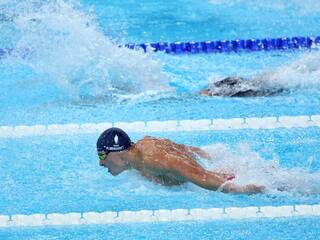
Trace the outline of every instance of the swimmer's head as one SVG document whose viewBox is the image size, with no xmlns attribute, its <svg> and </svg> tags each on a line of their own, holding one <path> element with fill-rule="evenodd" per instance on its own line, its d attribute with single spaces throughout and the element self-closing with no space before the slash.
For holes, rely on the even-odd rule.
<svg viewBox="0 0 320 240">
<path fill-rule="evenodd" d="M 122 129 L 116 128 L 109 128 L 102 133 L 98 139 L 96 146 L 97 146 L 97 150 L 100 161 L 100 166 L 104 166 L 106 165 L 107 155 L 110 153 L 116 152 L 120 152 L 129 149 L 132 145 L 132 143 L 129 137 Z M 108 167 L 111 171 L 113 170 L 109 167 Z M 111 164 L 113 163 L 110 160 Z"/>
</svg>

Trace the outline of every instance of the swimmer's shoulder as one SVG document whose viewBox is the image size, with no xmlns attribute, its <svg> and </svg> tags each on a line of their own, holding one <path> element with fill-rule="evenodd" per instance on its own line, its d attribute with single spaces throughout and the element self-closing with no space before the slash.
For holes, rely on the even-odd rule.
<svg viewBox="0 0 320 240">
<path fill-rule="evenodd" d="M 151 144 L 158 140 L 157 138 L 150 136 L 144 136 L 143 138 L 136 142 L 136 145 L 139 146 L 149 144 Z"/>
<path fill-rule="evenodd" d="M 168 145 L 175 144 L 175 143 L 168 139 L 164 138 L 158 138 L 150 136 L 146 136 L 144 137 L 136 143 L 137 147 L 142 146 L 144 147 L 152 145 L 153 146 L 158 145 L 156 146 L 164 145 Z"/>
</svg>

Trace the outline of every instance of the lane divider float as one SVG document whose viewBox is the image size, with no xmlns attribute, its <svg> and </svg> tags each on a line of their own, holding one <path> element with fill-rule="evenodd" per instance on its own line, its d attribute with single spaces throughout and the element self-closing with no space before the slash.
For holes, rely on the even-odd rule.
<svg viewBox="0 0 320 240">
<path fill-rule="evenodd" d="M 25 227 L 54 226 L 86 225 L 105 224 L 137 223 L 160 222 L 196 221 L 232 220 L 258 219 L 265 218 L 282 218 L 305 217 L 320 217 L 320 205 L 291 205 L 289 206 L 264 206 L 258 207 L 254 206 L 250 207 L 237 207 L 213 208 L 175 209 L 171 210 L 167 209 L 131 211 L 123 211 L 115 212 L 111 211 L 101 212 L 89 212 L 77 213 L 75 212 L 62 214 L 60 213 L 23 215 L 24 214 L 6 215 L 0 215 L 0 228 Z"/>
<path fill-rule="evenodd" d="M 264 38 L 260 39 L 256 38 L 246 39 L 224 40 L 210 41 L 195 41 L 181 42 L 182 41 L 171 42 L 139 43 L 141 44 L 130 43 L 123 45 L 130 49 L 143 49 L 145 53 L 150 50 L 155 52 L 159 51 L 163 51 L 167 53 L 173 54 L 192 53 L 192 54 L 199 53 L 219 53 L 234 52 L 245 51 L 249 52 L 262 51 L 278 50 L 299 49 L 305 49 L 316 48 L 320 43 L 320 36 L 310 36 L 306 37 L 302 36 L 295 37 Z"/>
<path fill-rule="evenodd" d="M 135 50 L 142 50 L 145 52 L 153 51 L 154 52 L 163 52 L 171 54 L 184 54 L 189 53 L 193 54 L 200 53 L 218 53 L 239 52 L 244 51 L 249 52 L 264 51 L 283 50 L 308 49 L 317 48 L 320 43 L 320 36 L 298 36 L 296 37 L 261 38 L 261 39 L 256 38 L 246 39 L 223 40 L 189 41 L 185 42 L 179 41 L 172 42 L 136 43 L 128 43 L 123 45 L 119 45 L 119 47 L 126 47 Z M 16 51 L 12 48 L 0 48 L 0 58 L 10 55 Z M 33 52 L 29 49 L 21 49 L 16 52 L 23 57 L 25 57 Z"/>
<path fill-rule="evenodd" d="M 38 125 L 0 126 L 0 138 L 14 138 L 36 136 L 58 135 L 79 134 L 91 134 L 100 133 L 106 129 L 112 127 L 118 127 L 128 132 L 143 132 L 147 133 L 156 132 L 168 132 L 191 131 L 210 131 L 229 130 L 252 129 L 258 130 L 263 129 L 294 128 L 299 128 L 320 127 L 320 115 L 313 115 L 307 116 L 291 116 L 269 117 L 263 117 L 259 118 L 255 117 L 243 118 L 217 119 L 182 120 L 154 121 L 117 122 L 89 123 L 78 124 L 78 123 Z"/>
</svg>

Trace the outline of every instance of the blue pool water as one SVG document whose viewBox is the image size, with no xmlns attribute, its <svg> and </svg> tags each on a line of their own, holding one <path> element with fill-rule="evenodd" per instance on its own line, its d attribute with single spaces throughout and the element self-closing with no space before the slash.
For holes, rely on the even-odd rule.
<svg viewBox="0 0 320 240">
<path fill-rule="evenodd" d="M 0 48 L 15 48 L 13 55 L 0 59 L 0 126 L 72 123 L 97 123 L 101 122 L 228 118 L 320 114 L 320 68 L 318 64 L 320 56 L 317 50 L 245 53 L 184 55 L 167 55 L 162 53 L 146 54 L 116 47 L 118 43 L 154 41 L 175 41 L 274 37 L 319 34 L 320 26 L 319 7 L 313 1 L 277 0 L 270 3 L 237 0 L 233 1 L 214 0 L 201 2 L 193 0 L 168 2 L 151 0 L 140 2 L 135 0 L 125 1 L 57 1 L 0 1 Z M 180 143 L 198 146 L 208 146 L 225 165 L 248 166 L 248 176 L 243 181 L 269 183 L 268 193 L 249 196 L 245 195 L 230 195 L 201 189 L 191 184 L 171 188 L 158 186 L 146 181 L 134 171 L 114 177 L 98 166 L 95 147 L 97 134 L 30 137 L 10 139 L 0 138 L 0 214 L 65 213 L 71 212 L 220 207 L 309 204 L 318 204 L 320 197 L 320 172 L 319 128 L 300 129 L 251 130 L 186 132 L 158 132 L 151 135 L 169 138 Z M 0 239 L 77 239 L 81 238 L 104 239 L 106 235 L 121 239 L 174 239 L 183 236 L 195 239 L 260 239 L 268 234 L 268 238 L 309 239 L 319 235 L 318 218 L 252 221 L 232 221 L 120 225 L 80 227 L 32 228 L 0 230 Z M 264 73 L 289 90 L 279 96 L 240 99 L 202 97 L 195 94 L 213 80 L 232 75 L 249 77 Z M 275 190 L 281 184 L 289 185 L 289 191 L 281 193 Z M 263 172 L 271 164 L 276 168 L 274 175 Z M 145 134 L 130 134 L 135 142 Z"/>
</svg>

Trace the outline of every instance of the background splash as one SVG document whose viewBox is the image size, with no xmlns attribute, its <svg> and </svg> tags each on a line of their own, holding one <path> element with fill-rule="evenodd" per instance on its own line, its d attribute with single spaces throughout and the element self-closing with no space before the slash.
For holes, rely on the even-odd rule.
<svg viewBox="0 0 320 240">
<path fill-rule="evenodd" d="M 118 47 L 120 43 L 116 43 L 103 33 L 91 11 L 85 13 L 79 1 L 70 1 L 56 0 L 54 1 L 6 1 L 0 3 L 2 20 L 0 24 L 6 30 L 0 39 L 6 39 L 6 46 L 14 48 L 13 57 L 8 60 L 15 64 L 21 64 L 30 68 L 44 80 L 57 85 L 66 93 L 74 97 L 103 97 L 115 94 L 134 94 L 152 90 L 157 91 L 168 90 L 168 77 L 162 72 L 162 64 L 150 55 Z"/>
</svg>

